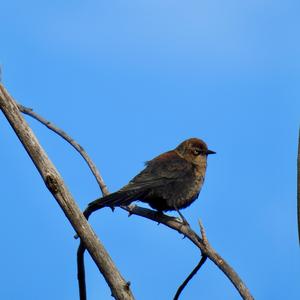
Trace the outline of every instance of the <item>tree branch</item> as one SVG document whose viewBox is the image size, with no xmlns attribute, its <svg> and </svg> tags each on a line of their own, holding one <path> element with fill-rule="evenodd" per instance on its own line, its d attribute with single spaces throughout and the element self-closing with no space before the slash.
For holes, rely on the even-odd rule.
<svg viewBox="0 0 300 300">
<path fill-rule="evenodd" d="M 300 243 L 300 130 L 299 128 L 298 139 L 298 148 L 297 165 L 297 206 L 298 224 L 298 231 L 299 245 Z"/>
<path fill-rule="evenodd" d="M 57 134 L 70 144 L 82 157 L 89 167 L 97 182 L 100 188 L 103 195 L 107 195 L 109 192 L 99 171 L 82 146 L 79 144 L 64 131 L 59 128 L 52 123 L 33 111 L 33 109 L 24 106 L 18 103 L 19 110 L 25 114 L 30 116 L 44 125 L 52 131 Z M 81 300 L 86 300 L 86 289 L 85 270 L 84 257 L 85 247 L 81 239 L 80 244 L 78 248 L 77 255 L 77 276 L 79 287 L 79 294 Z"/>
<path fill-rule="evenodd" d="M 207 258 L 207 256 L 203 255 L 202 256 L 198 264 L 197 265 L 184 281 L 180 286 L 177 291 L 175 295 L 173 300 L 178 300 L 181 293 L 188 283 L 194 276 L 205 262 Z"/>
<path fill-rule="evenodd" d="M 48 121 L 41 116 L 35 113 L 32 108 L 28 108 L 20 104 L 18 104 L 18 106 L 19 110 L 25 114 L 30 116 L 40 122 L 48 128 L 60 136 L 70 144 L 82 157 L 85 161 L 89 167 L 95 178 L 100 188 L 103 195 L 109 194 L 108 193 L 108 191 L 103 179 L 95 165 L 87 154 L 83 147 L 79 144 L 65 132 L 56 126 L 52 123 Z"/>
<path fill-rule="evenodd" d="M 199 262 L 196 266 L 184 281 L 179 287 L 175 295 L 173 300 L 178 300 L 180 295 L 189 282 L 196 274 L 205 262 L 207 260 L 207 256 L 201 251 L 201 258 Z M 204 244 L 208 244 L 208 240 L 207 239 L 205 230 L 203 225 L 201 221 L 199 219 L 199 224 L 202 240 Z"/>
<path fill-rule="evenodd" d="M 78 247 L 77 254 L 77 276 L 79 288 L 79 292 L 80 300 L 86 300 L 87 298 L 86 285 L 85 272 L 84 253 L 86 248 L 85 247 L 82 241 L 81 239 Z"/>
<path fill-rule="evenodd" d="M 217 265 L 220 270 L 226 275 L 233 284 L 243 299 L 248 300 L 254 299 L 245 285 L 238 275 L 228 264 L 209 244 L 202 224 L 199 222 L 202 238 L 202 239 L 188 226 L 183 224 L 176 218 L 161 214 L 160 216 L 157 212 L 149 209 L 139 207 L 135 205 L 131 205 L 127 207 L 121 207 L 124 209 L 131 215 L 136 215 L 161 223 L 170 228 L 177 231 L 185 236 L 199 248 L 202 254 L 202 258 L 207 257 Z M 42 123 L 65 139 L 68 142 L 84 157 L 82 154 L 82 146 L 74 147 L 74 140 L 67 135 L 67 134 L 44 119 L 29 109 L 24 110 L 24 106 L 19 105 L 20 109 L 25 113 L 27 113 Z M 84 265 L 83 254 L 84 256 L 85 246 L 81 243 L 80 243 L 77 254 L 78 270 L 78 278 L 79 280 L 81 300 L 86 300 L 86 295 Z M 101 183 L 103 194 L 108 194 L 108 191 L 105 186 L 104 182 L 101 177 Z M 201 260 L 194 270 L 203 265 L 204 261 L 200 264 Z M 87 158 L 87 163 L 91 162 L 86 153 L 84 153 Z M 186 283 L 190 280 L 189 276 Z"/>
<path fill-rule="evenodd" d="M 20 113 L 17 105 L 1 83 L 0 85 L 0 107 L 2 111 L 35 165 L 49 190 L 53 195 L 73 227 L 81 239 L 111 289 L 113 297 L 118 300 L 133 300 L 134 298 L 128 285 L 119 272 L 105 249 L 98 239 L 80 210 L 76 204 L 58 172 L 53 164 L 47 156 L 34 134 Z"/>
<path fill-rule="evenodd" d="M 238 275 L 230 265 L 213 249 L 206 239 L 205 243 L 190 227 L 179 222 L 177 218 L 171 217 L 170 216 L 157 214 L 157 212 L 149 209 L 139 207 L 135 205 L 131 205 L 127 207 L 121 207 L 133 215 L 138 215 L 162 224 L 168 227 L 177 231 L 182 234 L 186 237 L 194 244 L 199 248 L 203 255 L 207 256 L 228 278 L 233 284 L 243 299 L 248 300 L 252 300 L 254 299 L 250 292 Z"/>
</svg>

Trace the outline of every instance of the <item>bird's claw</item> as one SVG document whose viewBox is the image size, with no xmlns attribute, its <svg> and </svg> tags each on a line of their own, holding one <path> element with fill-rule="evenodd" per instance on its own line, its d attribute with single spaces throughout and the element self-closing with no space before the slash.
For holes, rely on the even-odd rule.
<svg viewBox="0 0 300 300">
<path fill-rule="evenodd" d="M 190 226 L 187 220 L 182 216 L 180 216 L 180 220 L 182 224 L 186 226 Z"/>
<path fill-rule="evenodd" d="M 191 227 L 190 226 L 188 222 L 180 211 L 176 208 L 175 209 L 179 215 L 181 217 L 179 218 L 182 224 L 186 226 L 187 226 Z"/>
</svg>

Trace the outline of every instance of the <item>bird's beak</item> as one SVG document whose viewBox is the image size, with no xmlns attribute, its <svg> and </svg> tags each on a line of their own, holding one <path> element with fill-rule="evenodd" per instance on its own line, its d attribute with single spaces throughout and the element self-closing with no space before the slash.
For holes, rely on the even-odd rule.
<svg viewBox="0 0 300 300">
<path fill-rule="evenodd" d="M 208 155 L 211 154 L 216 154 L 216 152 L 211 150 L 207 150 L 206 154 Z"/>
</svg>

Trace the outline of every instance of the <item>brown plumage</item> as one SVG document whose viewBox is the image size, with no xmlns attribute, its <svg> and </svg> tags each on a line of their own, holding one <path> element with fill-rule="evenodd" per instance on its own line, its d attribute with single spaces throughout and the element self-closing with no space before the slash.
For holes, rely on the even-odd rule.
<svg viewBox="0 0 300 300">
<path fill-rule="evenodd" d="M 126 185 L 118 191 L 96 200 L 90 203 L 84 213 L 87 218 L 94 211 L 103 207 L 111 207 L 127 205 L 134 201 L 138 200 L 147 203 L 153 208 L 161 212 L 164 211 L 176 210 L 184 220 L 182 215 L 178 210 L 185 208 L 195 201 L 198 196 L 204 181 L 207 163 L 207 155 L 216 153 L 208 149 L 204 141 L 196 138 L 192 138 L 182 142 L 175 149 L 162 154 L 151 160 L 146 163 L 146 168 L 136 176 Z"/>
</svg>

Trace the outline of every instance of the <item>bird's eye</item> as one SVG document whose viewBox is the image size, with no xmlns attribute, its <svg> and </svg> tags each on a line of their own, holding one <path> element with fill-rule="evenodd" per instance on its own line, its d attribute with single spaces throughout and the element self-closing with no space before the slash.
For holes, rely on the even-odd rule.
<svg viewBox="0 0 300 300">
<path fill-rule="evenodd" d="M 201 151 L 198 149 L 194 149 L 193 152 L 194 155 L 196 156 L 200 155 Z"/>
</svg>

